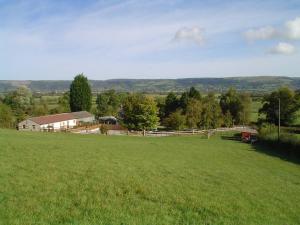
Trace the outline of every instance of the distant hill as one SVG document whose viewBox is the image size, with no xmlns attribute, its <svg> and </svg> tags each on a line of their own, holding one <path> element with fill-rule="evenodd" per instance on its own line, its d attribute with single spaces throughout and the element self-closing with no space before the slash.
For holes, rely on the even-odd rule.
<svg viewBox="0 0 300 225">
<path fill-rule="evenodd" d="M 235 87 L 236 89 L 251 92 L 266 92 L 271 91 L 281 86 L 288 86 L 294 89 L 300 89 L 300 77 L 283 77 L 261 76 L 259 77 L 242 77 L 220 78 L 196 78 L 174 79 L 123 79 L 101 80 L 90 80 L 90 83 L 94 92 L 100 92 L 109 89 L 114 89 L 118 91 L 131 92 L 162 93 L 168 92 L 170 91 L 181 92 L 193 86 L 202 91 L 205 92 L 209 91 L 222 92 L 226 90 L 230 87 Z M 0 92 L 5 92 L 16 89 L 18 86 L 25 85 L 33 91 L 36 92 L 63 92 L 68 90 L 71 82 L 70 80 L 36 80 L 32 81 L 28 80 L 24 81 L 20 81 L 0 80 Z"/>
</svg>

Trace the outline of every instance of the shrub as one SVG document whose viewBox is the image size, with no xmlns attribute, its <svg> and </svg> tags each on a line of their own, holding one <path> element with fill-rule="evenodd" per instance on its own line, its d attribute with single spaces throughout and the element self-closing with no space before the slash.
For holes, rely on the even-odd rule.
<svg viewBox="0 0 300 225">
<path fill-rule="evenodd" d="M 295 134 L 288 133 L 283 131 L 280 134 L 279 140 L 278 137 L 278 129 L 279 128 L 274 125 L 268 124 L 263 124 L 259 129 L 259 139 L 261 143 L 271 146 L 273 151 L 287 155 L 287 156 L 300 158 L 300 138 Z"/>
<path fill-rule="evenodd" d="M 108 126 L 104 124 L 103 123 L 100 127 L 100 133 L 103 134 L 107 135 L 108 133 Z"/>
</svg>

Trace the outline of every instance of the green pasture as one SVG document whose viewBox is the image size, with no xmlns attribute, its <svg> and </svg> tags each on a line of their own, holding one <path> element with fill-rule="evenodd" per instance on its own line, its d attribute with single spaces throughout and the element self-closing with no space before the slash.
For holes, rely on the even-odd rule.
<svg viewBox="0 0 300 225">
<path fill-rule="evenodd" d="M 22 132 L 7 130 L 0 130 L 0 225 L 44 224 L 89 225 L 130 224 L 169 225 L 184 224 L 223 225 L 242 224 L 291 225 L 300 224 L 300 165 L 264 153 L 266 149 L 231 139 L 232 134 L 215 136 L 208 140 L 198 136 L 188 137 L 139 137 L 86 135 Z"/>
</svg>

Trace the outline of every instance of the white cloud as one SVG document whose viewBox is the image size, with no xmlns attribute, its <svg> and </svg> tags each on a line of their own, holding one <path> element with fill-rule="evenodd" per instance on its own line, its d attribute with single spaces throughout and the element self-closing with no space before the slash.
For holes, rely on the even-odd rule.
<svg viewBox="0 0 300 225">
<path fill-rule="evenodd" d="M 267 40 L 273 38 L 277 36 L 277 32 L 276 29 L 270 26 L 266 26 L 268 27 L 264 27 L 257 29 L 251 29 L 245 32 L 244 35 L 245 36 L 247 40 L 251 41 L 260 40 Z"/>
<path fill-rule="evenodd" d="M 185 27 L 178 30 L 175 35 L 174 40 L 179 41 L 191 41 L 199 45 L 202 45 L 204 42 L 204 38 L 203 31 L 200 27 L 196 27 L 197 26 L 193 27 Z"/>
<path fill-rule="evenodd" d="M 297 17 L 296 19 L 286 22 L 285 27 L 285 32 L 284 32 L 287 38 L 291 39 L 292 40 L 300 40 L 300 17 Z"/>
<path fill-rule="evenodd" d="M 280 42 L 280 43 L 269 50 L 268 53 L 273 54 L 277 54 L 290 55 L 296 52 L 296 48 L 292 45 L 288 43 L 282 42 Z"/>
<path fill-rule="evenodd" d="M 271 26 L 262 27 L 257 29 L 251 29 L 245 32 L 244 35 L 246 39 L 250 41 L 263 40 L 277 39 L 290 40 L 300 40 L 300 17 L 298 17 L 293 20 L 287 21 L 283 26 L 276 28 L 275 28 Z"/>
</svg>

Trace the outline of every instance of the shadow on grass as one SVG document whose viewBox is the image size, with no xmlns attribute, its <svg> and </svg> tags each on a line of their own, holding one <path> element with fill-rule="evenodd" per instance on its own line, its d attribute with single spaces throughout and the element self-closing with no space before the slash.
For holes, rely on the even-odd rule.
<svg viewBox="0 0 300 225">
<path fill-rule="evenodd" d="M 279 158 L 285 161 L 288 161 L 296 164 L 300 164 L 300 157 L 292 153 L 295 152 L 289 149 L 288 148 L 288 147 L 281 144 L 271 143 L 263 141 L 258 141 L 252 144 L 250 143 L 244 143 L 252 146 L 252 150 L 251 151 L 253 150 L 266 155 Z M 239 133 L 236 134 L 228 135 L 222 135 L 220 139 L 234 141 L 242 143 L 241 137 Z"/>
<path fill-rule="evenodd" d="M 262 142 L 258 142 L 254 144 L 253 145 L 253 150 L 270 156 L 277 157 L 285 161 L 288 161 L 296 164 L 300 164 L 300 159 L 299 157 L 294 155 L 289 149 L 286 149 L 286 147 L 281 145 L 277 146 L 276 145 Z"/>
<path fill-rule="evenodd" d="M 237 141 L 241 142 L 241 135 L 239 133 L 236 133 L 232 134 L 229 135 L 227 134 L 225 135 L 221 135 L 221 139 L 226 140 Z"/>
</svg>

